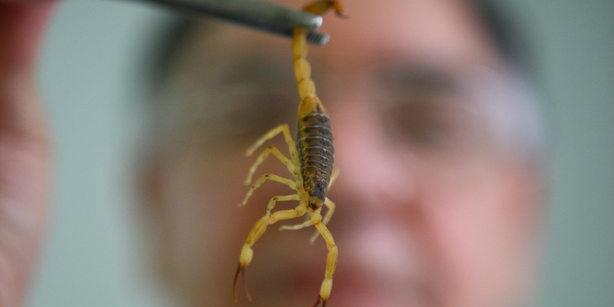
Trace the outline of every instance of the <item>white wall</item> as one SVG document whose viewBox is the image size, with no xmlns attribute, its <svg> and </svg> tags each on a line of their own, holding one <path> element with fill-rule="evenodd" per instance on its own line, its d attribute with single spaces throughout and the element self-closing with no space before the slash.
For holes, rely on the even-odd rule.
<svg viewBox="0 0 614 307">
<path fill-rule="evenodd" d="M 543 284 L 540 306 L 555 307 L 574 307 L 578 306 L 607 307 L 614 306 L 614 17 L 614 0 L 592 0 L 586 1 L 564 0 L 551 1 L 519 0 L 513 2 L 523 9 L 525 15 L 532 15 L 534 23 L 523 25 L 532 32 L 535 41 L 539 69 L 549 101 L 545 109 L 547 118 L 550 122 L 550 131 L 552 174 L 552 200 L 547 212 Z"/>
<path fill-rule="evenodd" d="M 137 166 L 136 157 L 145 125 L 147 98 L 143 84 L 142 66 L 148 54 L 151 38 L 170 17 L 162 11 L 126 1 L 62 1 L 47 36 L 45 48 L 41 58 L 40 83 L 53 130 L 55 147 L 55 190 L 52 221 L 46 247 L 29 306 L 54 307 L 167 306 L 171 304 L 146 272 L 144 244 L 134 215 L 138 213 L 134 199 L 134 172 Z"/>
</svg>

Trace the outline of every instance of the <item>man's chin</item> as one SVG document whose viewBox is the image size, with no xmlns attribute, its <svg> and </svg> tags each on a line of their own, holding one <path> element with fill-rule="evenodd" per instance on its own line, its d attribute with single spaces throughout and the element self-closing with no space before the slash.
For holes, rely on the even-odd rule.
<svg viewBox="0 0 614 307">
<path fill-rule="evenodd" d="M 353 279 L 344 279 L 340 277 L 334 280 L 333 289 L 331 296 L 327 305 L 335 307 L 425 307 L 439 306 L 434 303 L 433 296 L 428 293 L 424 287 L 420 287 L 418 283 L 398 283 L 392 282 L 376 284 L 370 284 L 361 280 Z M 276 306 L 303 306 L 308 307 L 313 305 L 318 297 L 321 279 L 311 281 L 302 283 L 298 282 L 282 286 L 276 291 L 272 291 L 268 289 L 266 294 L 258 290 L 258 297 L 254 299 L 268 302 L 262 306 L 278 307 Z M 272 295 L 280 295 L 276 298 Z M 286 293 L 279 293 L 282 291 L 286 291 Z"/>
</svg>

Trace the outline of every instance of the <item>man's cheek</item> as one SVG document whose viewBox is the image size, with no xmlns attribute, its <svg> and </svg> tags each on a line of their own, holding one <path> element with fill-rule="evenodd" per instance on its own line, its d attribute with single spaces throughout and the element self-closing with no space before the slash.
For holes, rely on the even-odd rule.
<svg viewBox="0 0 614 307">
<path fill-rule="evenodd" d="M 507 219 L 506 209 L 508 205 L 498 181 L 480 180 L 481 184 L 469 188 L 460 184 L 447 188 L 442 188 L 433 193 L 428 205 L 424 209 L 424 215 L 430 249 L 440 268 L 438 272 L 442 286 L 450 291 L 450 299 L 471 306 L 482 306 L 496 303 L 504 297 L 509 281 L 513 279 L 508 270 L 514 267 L 514 255 L 516 246 L 512 243 L 510 223 Z"/>
</svg>

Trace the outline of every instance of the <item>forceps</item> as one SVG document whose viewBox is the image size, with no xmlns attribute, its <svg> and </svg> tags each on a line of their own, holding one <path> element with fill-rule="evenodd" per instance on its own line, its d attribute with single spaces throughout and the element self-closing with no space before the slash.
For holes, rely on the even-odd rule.
<svg viewBox="0 0 614 307">
<path fill-rule="evenodd" d="M 278 5 L 256 0 L 136 0 L 139 1 L 152 3 L 180 11 L 184 12 L 210 16 L 258 29 L 286 36 L 291 36 L 294 27 L 299 26 L 311 30 L 307 35 L 308 42 L 318 45 L 323 45 L 329 42 L 330 37 L 328 34 L 316 31 L 322 24 L 322 17 L 304 12 L 290 9 Z"/>
</svg>

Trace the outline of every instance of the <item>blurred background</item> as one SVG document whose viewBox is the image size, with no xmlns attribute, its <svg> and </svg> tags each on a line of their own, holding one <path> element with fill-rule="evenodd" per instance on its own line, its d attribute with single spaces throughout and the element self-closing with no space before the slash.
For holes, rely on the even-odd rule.
<svg viewBox="0 0 614 307">
<path fill-rule="evenodd" d="M 149 239 L 139 223 L 134 170 L 139 168 L 139 157 L 147 143 L 147 130 L 151 114 L 148 105 L 153 99 L 151 67 L 159 55 L 158 51 L 169 28 L 178 18 L 175 14 L 140 4 L 103 0 L 97 1 L 63 1 L 48 31 L 40 65 L 40 86 L 50 115 L 55 145 L 55 179 L 54 207 L 47 243 L 27 306 L 178 306 L 177 301 L 158 284 L 148 271 Z M 614 121 L 614 18 L 614 2 L 608 0 L 576 1 L 566 0 L 556 1 L 519 0 L 501 4 L 514 11 L 518 24 L 528 35 L 538 85 L 545 99 L 542 108 L 546 121 L 551 190 L 545 221 L 538 307 L 614 306 L 614 222 Z"/>
</svg>

